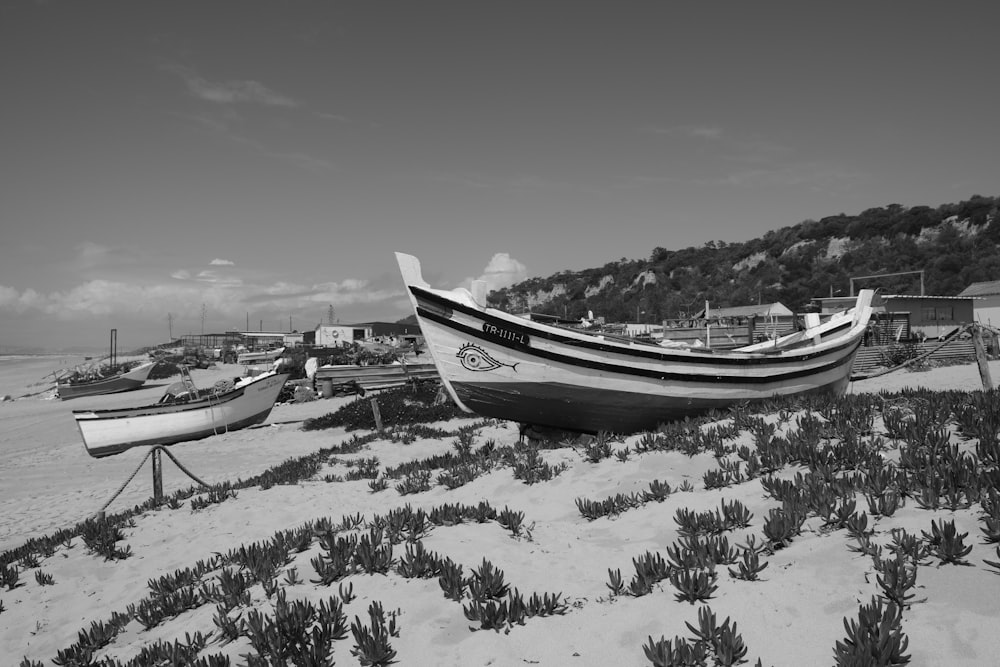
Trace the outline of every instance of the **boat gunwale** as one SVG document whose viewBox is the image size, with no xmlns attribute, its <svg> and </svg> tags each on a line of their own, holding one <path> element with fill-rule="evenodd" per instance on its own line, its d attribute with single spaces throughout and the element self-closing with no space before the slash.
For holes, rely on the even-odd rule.
<svg viewBox="0 0 1000 667">
<path fill-rule="evenodd" d="M 626 362 L 619 363 L 585 359 L 534 347 L 527 347 L 496 339 L 476 329 L 443 317 L 435 313 L 426 311 L 422 313 L 418 309 L 418 315 L 438 324 L 490 343 L 511 349 L 523 354 L 574 367 L 663 381 L 698 382 L 752 385 L 779 382 L 819 374 L 841 366 L 854 356 L 862 341 L 859 335 L 838 347 L 826 350 L 823 354 L 835 358 L 821 365 L 798 367 L 802 357 L 795 358 L 771 357 L 774 373 L 751 375 L 732 374 L 722 371 L 703 373 L 669 371 L 631 365 Z"/>
<path fill-rule="evenodd" d="M 260 381 L 281 375 L 285 375 L 285 382 L 291 374 L 284 373 L 275 375 L 265 375 L 255 378 L 249 383 L 220 394 L 213 394 L 190 401 L 173 403 L 156 403 L 139 406 L 123 408 L 112 408 L 72 411 L 74 418 L 78 420 L 113 419 L 147 416 L 167 415 L 179 412 L 186 412 L 204 408 L 215 408 L 230 402 L 243 395 L 247 389 Z"/>
<path fill-rule="evenodd" d="M 823 342 L 823 347 L 812 346 L 787 349 L 777 348 L 775 352 L 726 350 L 713 350 L 709 348 L 689 348 L 684 350 L 654 349 L 650 346 L 589 339 L 596 338 L 594 334 L 582 332 L 571 336 L 572 330 L 555 328 L 548 325 L 533 323 L 529 325 L 516 321 L 516 317 L 493 309 L 473 307 L 459 302 L 435 290 L 409 285 L 409 289 L 417 300 L 424 299 L 496 326 L 515 329 L 518 333 L 547 340 L 552 343 L 592 350 L 596 352 L 617 354 L 627 357 L 639 357 L 654 361 L 693 364 L 750 366 L 795 363 L 838 352 L 860 341 L 864 327 L 854 325 L 853 319 L 845 317 L 843 322 L 822 333 L 828 336 L 837 335 Z M 416 309 L 418 317 L 425 317 L 439 323 L 452 322 L 456 328 L 461 326 L 471 335 L 511 349 L 530 349 L 536 353 L 539 348 L 526 346 L 492 336 L 469 328 L 417 303 Z"/>
</svg>

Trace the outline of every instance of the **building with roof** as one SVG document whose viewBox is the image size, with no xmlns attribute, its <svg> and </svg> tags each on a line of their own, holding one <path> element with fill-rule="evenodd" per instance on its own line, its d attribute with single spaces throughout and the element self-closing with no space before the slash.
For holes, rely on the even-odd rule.
<svg viewBox="0 0 1000 667">
<path fill-rule="evenodd" d="M 882 296 L 882 310 L 889 318 L 902 313 L 908 314 L 910 337 L 917 338 L 943 338 L 952 334 L 962 326 L 973 322 L 973 301 L 972 297 L 954 296 L 910 295 L 888 294 Z"/>
<path fill-rule="evenodd" d="M 893 340 L 934 339 L 945 337 L 953 333 L 961 326 L 973 322 L 973 298 L 968 296 L 953 296 L 890 294 L 876 293 L 872 301 L 873 315 L 871 326 L 874 334 L 872 343 L 883 343 Z M 812 300 L 819 305 L 822 314 L 829 314 L 853 307 L 856 301 L 856 295 L 828 298 L 816 298 Z"/>
<path fill-rule="evenodd" d="M 959 296 L 974 298 L 973 308 L 975 321 L 993 327 L 1000 327 L 1000 281 L 990 281 L 973 283 L 960 293 Z"/>
</svg>

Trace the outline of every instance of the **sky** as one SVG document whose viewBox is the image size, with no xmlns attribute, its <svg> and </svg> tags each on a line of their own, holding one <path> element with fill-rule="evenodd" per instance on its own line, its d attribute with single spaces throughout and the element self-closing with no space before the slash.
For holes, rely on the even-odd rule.
<svg viewBox="0 0 1000 667">
<path fill-rule="evenodd" d="M 613 2 L 567 1 L 343 2 L 4 0 L 0 5 L 0 353 L 15 347 L 105 346 L 114 327 L 121 349 L 165 342 L 173 335 L 231 330 L 309 330 L 333 316 L 339 322 L 394 321 L 410 314 L 393 251 L 416 254 L 431 285 L 449 289 L 482 277 L 494 288 L 566 271 L 719 241 L 741 242 L 799 222 L 891 204 L 933 206 L 1000 193 L 996 27 L 1000 6 L 983 2 Z"/>
</svg>

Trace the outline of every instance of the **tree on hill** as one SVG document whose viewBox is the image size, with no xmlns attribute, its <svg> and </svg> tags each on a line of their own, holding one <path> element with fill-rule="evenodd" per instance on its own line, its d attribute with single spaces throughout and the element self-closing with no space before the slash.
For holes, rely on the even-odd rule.
<svg viewBox="0 0 1000 667">
<path fill-rule="evenodd" d="M 647 260 L 621 260 L 578 272 L 564 271 L 547 278 L 534 278 L 489 294 L 490 305 L 513 311 L 534 310 L 541 313 L 578 318 L 591 311 L 611 321 L 629 321 L 644 313 L 646 322 L 676 317 L 700 309 L 705 300 L 719 307 L 779 301 L 796 311 L 806 310 L 812 298 L 848 293 L 850 278 L 924 270 L 924 286 L 928 294 L 954 295 L 973 282 L 1000 279 L 1000 198 L 975 195 L 966 201 L 932 208 L 925 206 L 906 207 L 896 204 L 868 209 L 855 216 L 840 214 L 767 232 L 762 237 L 741 243 L 710 241 L 703 246 L 672 250 L 656 246 Z M 918 293 L 920 281 L 917 275 L 866 279 L 864 286 L 877 287 L 887 292 Z M 654 280 L 638 279 L 648 273 Z"/>
</svg>

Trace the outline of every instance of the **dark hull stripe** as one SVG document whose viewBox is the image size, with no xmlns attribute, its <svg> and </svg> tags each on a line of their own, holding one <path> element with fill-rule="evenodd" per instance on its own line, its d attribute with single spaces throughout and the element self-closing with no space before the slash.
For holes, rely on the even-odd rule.
<svg viewBox="0 0 1000 667">
<path fill-rule="evenodd" d="M 143 385 L 145 381 L 119 378 L 109 378 L 108 380 L 100 381 L 94 383 L 77 385 L 67 384 L 57 385 L 57 392 L 60 399 L 65 400 L 87 396 L 118 393 L 135 389 Z"/>
<path fill-rule="evenodd" d="M 723 409 L 747 399 L 681 398 L 633 392 L 617 392 L 557 383 L 528 383 L 452 382 L 453 389 L 467 407 L 480 415 L 569 431 L 595 433 L 602 431 L 625 434 L 654 430 L 661 424 L 705 413 L 714 409 Z M 842 394 L 847 384 L 847 377 L 805 392 L 796 392 L 796 395 L 819 393 Z M 783 394 L 779 391 L 757 397 L 762 399 Z"/>
<path fill-rule="evenodd" d="M 544 360 L 597 371 L 676 382 L 698 382 L 745 385 L 762 384 L 785 381 L 815 375 L 843 366 L 849 368 L 861 340 L 860 336 L 844 345 L 828 351 L 823 355 L 837 356 L 825 364 L 804 369 L 800 367 L 803 357 L 784 359 L 778 356 L 767 359 L 767 363 L 775 366 L 774 373 L 767 375 L 734 375 L 679 373 L 629 366 L 627 362 L 615 363 L 586 360 L 532 347 L 527 347 L 486 335 L 483 331 L 453 321 L 437 313 L 418 308 L 417 314 L 464 335 L 508 348 Z M 685 364 L 689 361 L 686 357 L 680 358 L 674 356 L 670 361 Z M 779 368 L 782 364 L 796 366 L 795 370 L 783 371 Z M 624 352 L 612 350 L 615 354 L 627 354 L 632 351 Z M 708 361 L 714 362 L 721 361 L 723 356 Z M 692 364 L 700 360 L 692 360 Z"/>
<path fill-rule="evenodd" d="M 417 314 L 454 328 L 462 326 L 449 320 L 448 311 L 457 311 L 492 325 L 529 337 L 542 338 L 551 342 L 586 349 L 662 361 L 695 364 L 717 364 L 739 366 L 770 365 L 780 356 L 764 352 L 752 353 L 760 356 L 739 358 L 722 353 L 715 356 L 709 351 L 702 357 L 681 356 L 666 350 L 636 348 L 622 349 L 597 340 L 584 340 L 508 321 L 474 308 L 469 307 L 418 287 L 410 285 L 409 289 L 418 300 Z M 838 348 L 822 352 L 809 353 L 796 356 L 796 361 L 807 360 L 852 346 L 851 342 Z M 512 348 L 521 348 L 515 343 L 496 339 L 477 332 L 480 338 Z M 850 329 L 850 321 L 825 333 L 824 338 Z"/>
<path fill-rule="evenodd" d="M 245 428 L 265 421 L 272 410 L 273 405 L 265 410 L 252 416 L 229 425 L 222 425 L 215 428 L 169 437 L 161 437 L 122 443 L 94 449 L 87 448 L 88 453 L 92 456 L 98 458 L 118 454 L 134 447 L 160 445 L 170 445 L 191 440 L 197 440 L 220 434 Z"/>
</svg>

